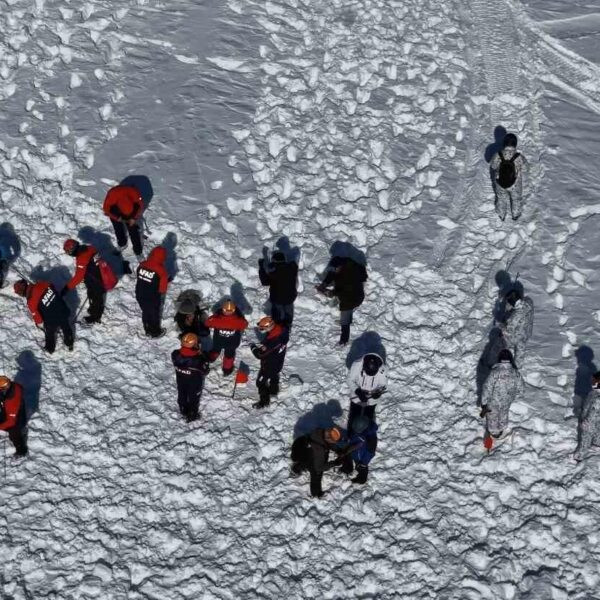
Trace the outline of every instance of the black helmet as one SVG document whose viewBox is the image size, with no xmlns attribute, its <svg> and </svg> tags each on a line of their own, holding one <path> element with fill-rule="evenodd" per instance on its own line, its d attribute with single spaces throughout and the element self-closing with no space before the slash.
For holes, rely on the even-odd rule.
<svg viewBox="0 0 600 600">
<path fill-rule="evenodd" d="M 378 355 L 374 354 L 367 354 L 363 359 L 363 371 L 369 376 L 375 376 L 383 363 L 382 359 Z"/>
<path fill-rule="evenodd" d="M 363 415 L 359 415 L 353 419 L 351 426 L 352 431 L 358 434 L 360 434 L 365 431 L 368 427 L 370 423 L 369 418 Z"/>
<path fill-rule="evenodd" d="M 506 134 L 503 140 L 503 148 L 509 147 L 513 147 L 516 148 L 518 142 L 517 137 L 516 135 L 512 133 L 507 133 L 509 134 Z"/>
</svg>

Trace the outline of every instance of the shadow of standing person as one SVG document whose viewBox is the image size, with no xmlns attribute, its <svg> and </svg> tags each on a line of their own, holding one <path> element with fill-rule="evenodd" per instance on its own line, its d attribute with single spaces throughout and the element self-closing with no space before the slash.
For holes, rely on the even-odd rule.
<svg viewBox="0 0 600 600">
<path fill-rule="evenodd" d="M 577 362 L 577 366 L 575 372 L 575 378 L 573 394 L 573 415 L 581 419 L 586 399 L 592 389 L 592 377 L 598 370 L 594 362 L 594 352 L 588 345 L 582 345 L 575 350 L 575 355 Z"/>
<path fill-rule="evenodd" d="M 31 350 L 24 350 L 18 356 L 16 360 L 18 368 L 18 371 L 15 376 L 15 381 L 23 386 L 25 408 L 26 410 L 26 423 L 39 410 L 39 398 L 42 380 L 42 371 L 41 364 Z"/>
</svg>

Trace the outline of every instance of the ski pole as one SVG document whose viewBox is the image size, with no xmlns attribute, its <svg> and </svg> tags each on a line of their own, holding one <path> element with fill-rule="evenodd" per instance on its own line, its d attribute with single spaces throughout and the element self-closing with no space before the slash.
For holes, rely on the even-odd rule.
<svg viewBox="0 0 600 600">
<path fill-rule="evenodd" d="M 142 221 L 147 234 L 150 235 L 152 235 L 152 233 L 149 229 L 147 222 L 144 216 L 142 216 Z"/>
<path fill-rule="evenodd" d="M 12 268 L 20 277 L 28 282 L 30 282 L 30 281 L 29 277 L 25 276 L 16 266 L 10 264 L 9 269 Z"/>
<path fill-rule="evenodd" d="M 78 310 L 76 314 L 73 322 L 76 323 L 78 318 L 81 313 L 83 309 L 86 305 L 88 301 L 88 300 L 87 296 L 86 298 L 79 309 Z"/>
</svg>

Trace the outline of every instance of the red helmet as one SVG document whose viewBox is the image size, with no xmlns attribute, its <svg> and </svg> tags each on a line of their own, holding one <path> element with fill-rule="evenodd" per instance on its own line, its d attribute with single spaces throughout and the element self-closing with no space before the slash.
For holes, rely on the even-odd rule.
<svg viewBox="0 0 600 600">
<path fill-rule="evenodd" d="M 14 293 L 20 296 L 25 296 L 27 292 L 29 285 L 27 281 L 23 279 L 16 281 L 13 286 Z"/>
<path fill-rule="evenodd" d="M 64 242 L 63 246 L 64 252 L 70 256 L 73 256 L 77 250 L 79 246 L 79 242 L 75 239 L 69 238 Z"/>
</svg>

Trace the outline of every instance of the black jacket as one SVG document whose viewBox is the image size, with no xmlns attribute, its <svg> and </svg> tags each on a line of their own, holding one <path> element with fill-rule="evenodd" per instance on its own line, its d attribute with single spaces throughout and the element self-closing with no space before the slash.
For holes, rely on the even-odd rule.
<svg viewBox="0 0 600 600">
<path fill-rule="evenodd" d="M 327 275 L 321 284 L 326 287 L 333 284 L 334 295 L 338 297 L 340 304 L 340 311 L 352 310 L 361 305 L 364 299 L 364 283 L 367 279 L 367 275 L 366 268 L 349 257 L 333 257 L 329 262 Z"/>
<path fill-rule="evenodd" d="M 173 350 L 171 357 L 175 369 L 178 388 L 185 387 L 202 387 L 204 379 L 209 370 L 207 358 L 199 352 L 190 350 L 186 348 Z"/>
<path fill-rule="evenodd" d="M 283 325 L 277 324 L 273 330 L 269 332 L 260 344 L 256 345 L 252 345 L 252 352 L 261 362 L 261 371 L 266 375 L 274 375 L 280 372 L 283 367 L 287 346 L 289 339 L 289 329 Z"/>
<path fill-rule="evenodd" d="M 263 286 L 270 286 L 270 302 L 274 304 L 292 304 L 295 300 L 297 296 L 297 279 L 298 267 L 295 262 L 288 262 L 272 263 L 266 266 L 264 259 L 259 259 L 259 278 Z"/>
<path fill-rule="evenodd" d="M 295 440 L 292 446 L 292 461 L 300 463 L 307 469 L 313 473 L 321 474 L 328 469 L 329 453 L 334 447 L 329 445 L 325 440 L 324 433 L 324 429 L 318 428 L 310 433 L 300 437 Z"/>
<path fill-rule="evenodd" d="M 187 324 L 186 319 L 189 315 L 181 312 L 177 312 L 174 318 L 182 335 L 188 333 L 193 333 L 201 337 L 210 336 L 210 330 L 204 325 L 204 321 L 206 318 L 206 313 L 203 314 L 199 307 L 197 307 L 193 315 L 192 323 Z"/>
</svg>

